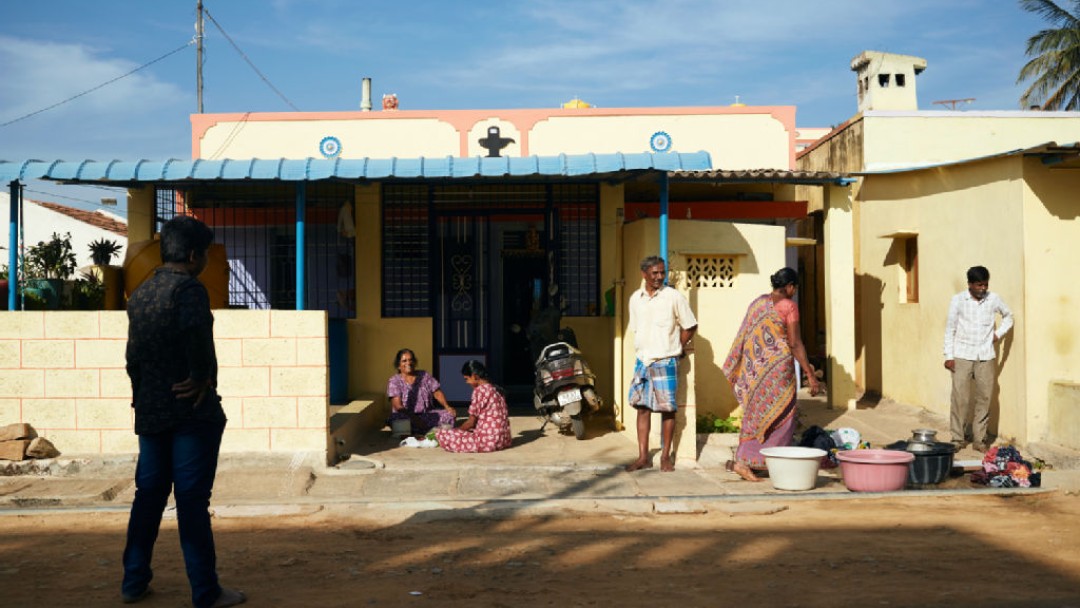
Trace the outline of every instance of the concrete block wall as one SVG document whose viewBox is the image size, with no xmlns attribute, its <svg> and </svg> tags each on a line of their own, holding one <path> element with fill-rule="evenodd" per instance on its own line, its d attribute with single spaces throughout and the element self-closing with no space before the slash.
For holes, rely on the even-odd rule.
<svg viewBox="0 0 1080 608">
<path fill-rule="evenodd" d="M 0 312 L 0 425 L 26 421 L 66 455 L 132 453 L 138 450 L 133 424 L 130 384 L 125 371 L 124 353 L 127 339 L 127 317 L 123 311 L 30 311 L 22 312 Z M 219 366 L 219 389 L 229 421 L 222 444 L 222 452 L 301 451 L 325 452 L 328 447 L 329 392 L 327 324 L 325 311 L 274 311 L 216 310 L 215 315 L 215 337 Z"/>
</svg>

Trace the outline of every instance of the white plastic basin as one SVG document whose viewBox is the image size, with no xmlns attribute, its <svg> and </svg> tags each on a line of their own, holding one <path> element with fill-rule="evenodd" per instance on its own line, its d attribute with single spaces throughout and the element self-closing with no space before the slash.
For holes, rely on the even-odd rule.
<svg viewBox="0 0 1080 608">
<path fill-rule="evenodd" d="M 765 457 L 770 479 L 774 488 L 779 490 L 796 491 L 810 490 L 814 488 L 822 459 L 826 454 L 825 450 L 805 447 L 791 446 L 789 447 L 773 447 L 761 449 L 760 453 Z"/>
</svg>

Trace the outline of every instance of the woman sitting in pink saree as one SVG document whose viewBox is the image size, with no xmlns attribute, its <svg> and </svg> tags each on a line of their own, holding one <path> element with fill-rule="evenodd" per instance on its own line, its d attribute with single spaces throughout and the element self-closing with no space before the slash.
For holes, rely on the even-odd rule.
<svg viewBox="0 0 1080 608">
<path fill-rule="evenodd" d="M 465 380 L 473 389 L 468 418 L 459 428 L 443 429 L 436 431 L 436 438 L 439 445 L 449 452 L 461 452 L 482 453 L 498 451 L 510 447 L 512 438 L 507 405 L 502 391 L 491 382 L 486 367 L 478 360 L 469 360 L 463 366 L 461 372 Z"/>
<path fill-rule="evenodd" d="M 816 395 L 821 389 L 800 337 L 798 308 L 793 299 L 799 275 L 792 268 L 783 268 L 769 278 L 774 291 L 757 298 L 751 303 L 722 370 L 733 388 L 737 400 L 743 411 L 739 442 L 734 461 L 727 461 L 727 469 L 750 481 L 761 481 L 755 471 L 765 471 L 765 460 L 760 452 L 761 448 L 790 445 L 795 425 L 796 403 L 796 389 L 795 360 L 807 371 L 811 395 Z"/>
<path fill-rule="evenodd" d="M 412 434 L 424 434 L 435 428 L 445 426 L 453 426 L 456 416 L 456 410 L 449 405 L 438 381 L 425 371 L 416 369 L 419 362 L 414 352 L 407 348 L 398 351 L 394 360 L 394 367 L 399 371 L 388 380 L 387 391 L 392 410 L 386 424 L 392 427 L 395 420 L 410 420 Z M 434 408 L 435 401 L 441 405 L 442 409 Z"/>
</svg>

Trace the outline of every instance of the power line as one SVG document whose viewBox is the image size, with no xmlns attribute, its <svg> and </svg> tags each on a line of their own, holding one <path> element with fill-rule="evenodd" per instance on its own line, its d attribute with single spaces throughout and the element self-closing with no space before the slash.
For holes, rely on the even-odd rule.
<svg viewBox="0 0 1080 608">
<path fill-rule="evenodd" d="M 204 6 L 203 11 L 209 19 L 237 52 L 248 64 L 264 82 L 270 88 L 289 106 L 295 111 L 300 111 L 284 94 L 273 85 L 270 81 L 254 64 L 225 31 L 222 27 Z"/>
<path fill-rule="evenodd" d="M 0 128 L 5 127 L 25 119 L 52 109 L 95 91 L 131 75 L 183 50 L 195 42 L 192 40 L 177 48 L 122 75 L 49 106 L 4 123 L 0 124 Z"/>
</svg>

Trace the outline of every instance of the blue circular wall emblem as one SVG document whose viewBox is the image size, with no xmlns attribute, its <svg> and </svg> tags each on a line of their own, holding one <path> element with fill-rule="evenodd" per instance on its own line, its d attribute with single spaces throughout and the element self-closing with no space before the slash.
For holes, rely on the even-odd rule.
<svg viewBox="0 0 1080 608">
<path fill-rule="evenodd" d="M 333 136 L 327 136 L 320 141 L 319 148 L 320 153 L 327 158 L 334 158 L 340 155 L 341 151 L 341 143 L 339 139 Z"/>
<path fill-rule="evenodd" d="M 651 149 L 655 152 L 666 152 L 670 150 L 672 145 L 671 139 L 668 133 L 664 131 L 658 131 L 652 135 L 649 142 Z"/>
</svg>

